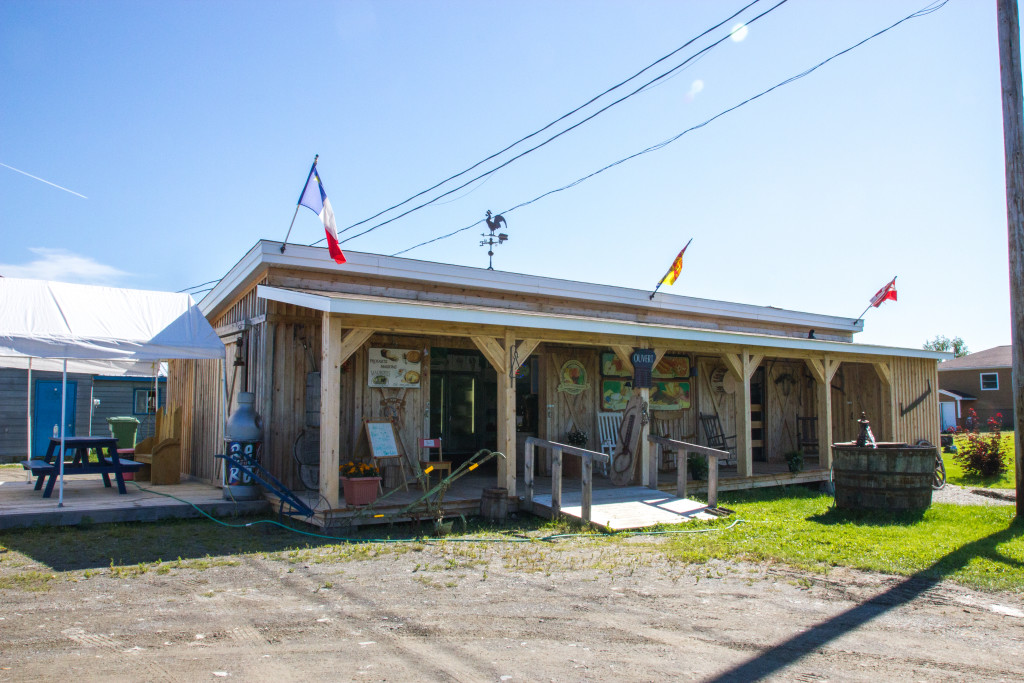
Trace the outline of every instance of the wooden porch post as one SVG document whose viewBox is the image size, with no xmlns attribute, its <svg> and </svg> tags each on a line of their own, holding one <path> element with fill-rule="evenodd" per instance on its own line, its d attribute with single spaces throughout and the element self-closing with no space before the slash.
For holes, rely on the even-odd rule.
<svg viewBox="0 0 1024 683">
<path fill-rule="evenodd" d="M 890 441 L 896 441 L 896 417 L 897 413 L 895 392 L 893 388 L 892 373 L 890 362 L 886 361 L 877 361 L 872 364 L 880 380 L 882 387 L 881 403 L 883 407 L 883 415 L 879 416 L 881 424 L 886 425 L 885 438 Z M 880 429 L 879 437 L 883 437 Z"/>
<path fill-rule="evenodd" d="M 320 471 L 319 484 L 320 494 L 326 501 L 328 509 L 338 508 L 340 504 L 338 471 L 340 466 L 340 449 L 341 367 L 342 363 L 341 356 L 342 328 L 338 317 L 325 312 L 322 319 L 321 384 L 320 445 Z"/>
<path fill-rule="evenodd" d="M 373 334 L 374 330 L 366 328 L 353 328 L 343 335 L 339 316 L 324 312 L 322 320 L 321 382 L 320 445 L 320 494 L 326 500 L 329 509 L 338 508 L 340 503 L 338 470 L 340 466 L 341 418 L 341 367 Z"/>
<path fill-rule="evenodd" d="M 831 468 L 832 462 L 832 415 L 831 382 L 841 362 L 826 355 L 823 360 L 811 359 L 806 359 L 806 363 L 817 383 L 818 432 L 819 452 L 825 455 L 821 463 L 822 467 Z"/>
<path fill-rule="evenodd" d="M 753 354 L 744 349 L 738 354 L 723 353 L 722 357 L 733 374 L 740 380 L 735 395 L 737 461 L 738 476 L 746 478 L 753 476 L 751 402 L 750 380 L 763 358 L 763 354 Z"/>
<path fill-rule="evenodd" d="M 514 377 L 520 366 L 539 345 L 539 340 L 524 340 L 516 345 L 513 330 L 506 330 L 502 343 L 491 337 L 471 337 L 473 342 L 496 371 L 498 384 L 497 409 L 498 416 L 497 427 L 497 450 L 504 454 L 506 458 L 498 460 L 497 487 L 506 488 L 510 497 L 516 495 L 516 398 Z"/>
</svg>

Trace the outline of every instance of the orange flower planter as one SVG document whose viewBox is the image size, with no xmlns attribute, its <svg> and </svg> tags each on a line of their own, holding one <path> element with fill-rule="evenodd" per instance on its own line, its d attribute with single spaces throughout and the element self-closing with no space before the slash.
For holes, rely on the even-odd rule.
<svg viewBox="0 0 1024 683">
<path fill-rule="evenodd" d="M 344 497 L 346 504 L 356 506 L 369 504 L 375 501 L 378 496 L 378 487 L 382 477 L 341 477 L 343 488 Z"/>
</svg>

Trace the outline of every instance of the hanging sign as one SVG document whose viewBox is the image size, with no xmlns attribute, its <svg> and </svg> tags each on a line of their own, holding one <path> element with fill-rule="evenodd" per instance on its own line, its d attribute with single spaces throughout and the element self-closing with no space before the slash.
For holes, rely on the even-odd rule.
<svg viewBox="0 0 1024 683">
<path fill-rule="evenodd" d="M 417 350 L 378 348 L 370 348 L 368 355 L 368 385 L 372 387 L 387 387 L 414 388 L 420 386 L 422 352 Z"/>
<path fill-rule="evenodd" d="M 568 360 L 562 366 L 559 373 L 559 383 L 556 390 L 572 395 L 577 395 L 587 390 L 590 386 L 587 380 L 587 373 L 585 368 L 582 363 L 576 360 Z"/>
<path fill-rule="evenodd" d="M 634 379 L 633 384 L 634 388 L 650 388 L 652 385 L 652 372 L 656 356 L 654 350 L 650 349 L 637 349 L 631 355 L 630 359 L 634 368 Z"/>
</svg>

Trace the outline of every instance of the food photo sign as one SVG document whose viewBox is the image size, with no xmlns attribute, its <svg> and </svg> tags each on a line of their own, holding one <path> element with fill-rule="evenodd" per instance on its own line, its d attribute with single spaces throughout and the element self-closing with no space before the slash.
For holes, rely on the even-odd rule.
<svg viewBox="0 0 1024 683">
<path fill-rule="evenodd" d="M 388 387 L 407 388 L 420 387 L 422 352 L 418 350 L 379 348 L 370 347 L 368 358 L 368 386 L 382 388 Z"/>
</svg>

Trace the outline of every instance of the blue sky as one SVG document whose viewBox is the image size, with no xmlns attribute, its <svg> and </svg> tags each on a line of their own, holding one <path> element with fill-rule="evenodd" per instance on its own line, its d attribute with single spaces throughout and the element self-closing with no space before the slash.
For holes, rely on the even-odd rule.
<svg viewBox="0 0 1024 683">
<path fill-rule="evenodd" d="M 411 196 L 548 123 L 745 6 L 746 1 L 624 1 L 70 2 L 7 0 L 0 5 L 0 274 L 174 291 L 220 277 L 260 238 L 283 239 L 314 153 L 341 229 Z M 973 351 L 1010 343 L 1007 248 L 995 2 L 952 0 L 939 11 L 904 24 L 816 71 L 654 152 L 507 215 L 509 242 L 496 249 L 496 269 L 652 290 L 680 247 L 693 237 L 681 278 L 668 293 L 856 317 L 876 290 L 897 274 L 899 300 L 869 311 L 860 342 L 915 347 L 937 334 L 962 336 Z M 685 69 L 525 158 L 431 206 L 343 245 L 357 251 L 390 254 L 519 204 L 689 128 L 840 51 L 924 6 L 926 0 L 791 0 L 748 27 L 745 40 L 727 40 Z M 480 226 L 404 255 L 411 258 L 487 267 Z M 324 235 L 315 213 L 302 209 L 291 241 L 310 244 Z M 744 18 L 776 4 L 762 0 Z"/>
</svg>

